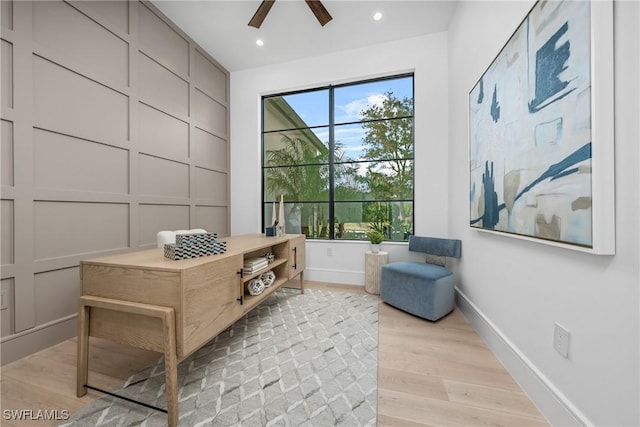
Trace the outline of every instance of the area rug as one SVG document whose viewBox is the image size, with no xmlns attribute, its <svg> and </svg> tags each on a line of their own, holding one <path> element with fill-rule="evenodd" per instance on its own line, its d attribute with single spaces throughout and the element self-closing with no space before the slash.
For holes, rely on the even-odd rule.
<svg viewBox="0 0 640 427">
<path fill-rule="evenodd" d="M 257 307 L 198 351 L 180 363 L 178 371 L 179 426 L 191 427 L 202 426 L 376 426 L 377 389 L 378 297 L 372 295 L 309 289 L 303 295 L 297 290 L 281 288 Z M 110 396 L 97 400 L 73 415 L 63 426 L 166 426 L 166 414 Z M 161 357 L 157 364 L 133 376 L 114 392 L 156 406 L 166 408 L 163 361 Z"/>
</svg>

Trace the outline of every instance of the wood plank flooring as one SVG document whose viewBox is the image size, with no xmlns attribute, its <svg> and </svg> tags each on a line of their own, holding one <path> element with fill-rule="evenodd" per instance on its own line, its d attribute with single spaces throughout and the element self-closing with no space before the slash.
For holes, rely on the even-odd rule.
<svg viewBox="0 0 640 427">
<path fill-rule="evenodd" d="M 548 426 L 547 422 L 475 332 L 458 309 L 436 323 L 423 320 L 381 303 L 379 313 L 378 426 Z M 73 413 L 103 395 L 92 391 L 82 398 L 75 397 L 76 363 L 76 340 L 72 339 L 5 366 L 0 370 L 0 426 L 55 426 L 61 421 L 18 421 L 5 419 L 5 410 L 55 410 Z M 127 347 L 91 338 L 89 383 L 108 390 L 124 381 L 131 375 L 154 363 L 159 357 L 158 353 Z M 338 291 L 364 292 L 364 288 L 306 281 L 305 287 Z"/>
<path fill-rule="evenodd" d="M 423 320 L 381 303 L 379 309 L 378 426 L 549 426 L 545 419 L 476 333 L 458 309 L 436 323 Z"/>
</svg>

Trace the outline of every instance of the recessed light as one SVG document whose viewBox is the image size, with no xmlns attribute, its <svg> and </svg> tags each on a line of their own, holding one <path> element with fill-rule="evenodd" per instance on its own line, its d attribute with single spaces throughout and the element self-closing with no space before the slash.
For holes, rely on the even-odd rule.
<svg viewBox="0 0 640 427">
<path fill-rule="evenodd" d="M 256 45 L 261 47 L 262 46 L 264 45 L 264 41 L 261 39 L 257 39 L 256 41 Z"/>
<path fill-rule="evenodd" d="M 382 13 L 380 12 L 375 12 L 373 15 L 373 19 L 376 21 L 380 21 L 382 18 Z"/>
</svg>

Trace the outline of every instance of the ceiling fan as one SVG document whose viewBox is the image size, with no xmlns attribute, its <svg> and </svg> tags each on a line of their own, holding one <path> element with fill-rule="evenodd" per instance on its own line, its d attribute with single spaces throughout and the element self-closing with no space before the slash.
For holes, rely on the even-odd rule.
<svg viewBox="0 0 640 427">
<path fill-rule="evenodd" d="M 248 24 L 248 25 L 259 29 L 276 0 L 263 0 Z M 305 0 L 305 1 L 321 25 L 323 26 L 333 19 L 331 16 L 322 4 L 320 0 Z"/>
</svg>

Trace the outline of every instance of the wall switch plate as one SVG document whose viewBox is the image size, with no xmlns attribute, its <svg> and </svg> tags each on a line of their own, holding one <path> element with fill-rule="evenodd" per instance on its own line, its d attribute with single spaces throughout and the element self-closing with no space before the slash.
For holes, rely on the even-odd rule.
<svg viewBox="0 0 640 427">
<path fill-rule="evenodd" d="M 555 350 L 561 355 L 565 358 L 568 358 L 568 352 L 570 332 L 566 329 L 557 323 L 555 323 L 554 328 L 553 345 Z"/>
<path fill-rule="evenodd" d="M 326 251 L 326 255 L 329 257 L 333 256 L 333 251 L 332 247 L 327 247 Z"/>
</svg>

